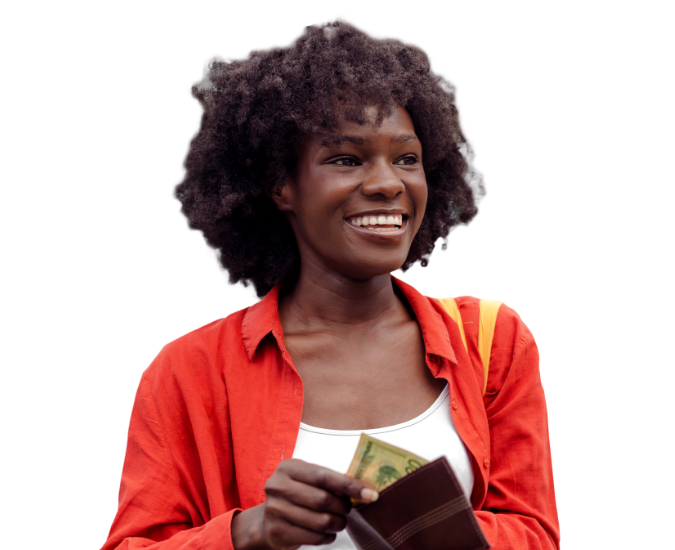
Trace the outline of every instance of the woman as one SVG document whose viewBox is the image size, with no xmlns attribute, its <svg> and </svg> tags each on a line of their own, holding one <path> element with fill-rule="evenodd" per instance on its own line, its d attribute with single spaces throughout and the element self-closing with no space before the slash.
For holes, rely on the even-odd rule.
<svg viewBox="0 0 675 550">
<path fill-rule="evenodd" d="M 544 403 L 534 339 L 515 313 L 504 305 L 498 312 L 486 393 L 482 395 L 483 369 L 475 342 L 479 302 L 471 298 L 458 299 L 469 348 L 464 350 L 459 327 L 437 303 L 390 276 L 392 271 L 420 260 L 424 266 L 438 238 L 445 237 L 452 226 L 471 221 L 482 186 L 469 163 L 468 146 L 460 129 L 451 85 L 431 73 L 425 53 L 395 41 L 378 41 L 341 22 L 319 28 L 312 27 L 290 48 L 254 53 L 246 61 L 213 62 L 206 79 L 192 90 L 206 110 L 186 161 L 186 178 L 176 189 L 191 227 L 202 230 L 233 282 L 253 283 L 261 302 L 189 334 L 166 346 L 142 377 L 132 415 L 118 512 L 104 549 L 181 548 L 289 549 L 312 545 L 354 548 L 344 529 L 352 499 L 368 503 L 379 497 L 367 484 L 345 475 L 358 433 L 366 431 L 429 459 L 447 456 L 493 549 L 558 548 L 559 540 Z"/>
</svg>

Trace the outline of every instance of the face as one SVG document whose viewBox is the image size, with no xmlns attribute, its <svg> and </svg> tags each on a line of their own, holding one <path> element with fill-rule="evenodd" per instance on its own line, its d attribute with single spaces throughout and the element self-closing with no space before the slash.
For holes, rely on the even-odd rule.
<svg viewBox="0 0 675 550">
<path fill-rule="evenodd" d="M 303 143 L 294 177 L 289 176 L 285 185 L 274 192 L 273 197 L 279 208 L 286 213 L 296 237 L 304 270 L 308 266 L 362 280 L 396 270 L 404 263 L 413 239 L 422 222 L 427 200 L 427 185 L 422 163 L 422 148 L 409 115 L 405 109 L 398 107 L 379 125 L 372 123 L 362 125 L 342 120 L 333 136 L 311 136 Z M 372 108 L 367 111 L 373 122 L 378 110 Z"/>
</svg>

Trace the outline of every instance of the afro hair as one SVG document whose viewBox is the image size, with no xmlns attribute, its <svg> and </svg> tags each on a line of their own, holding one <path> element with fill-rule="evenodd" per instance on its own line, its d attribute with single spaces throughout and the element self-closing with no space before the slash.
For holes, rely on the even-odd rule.
<svg viewBox="0 0 675 550">
<path fill-rule="evenodd" d="M 259 296 L 263 296 L 275 285 L 298 274 L 300 258 L 292 227 L 265 192 L 271 179 L 284 183 L 286 174 L 293 173 L 301 140 L 308 134 L 331 134 L 340 117 L 363 125 L 367 120 L 366 107 L 379 107 L 379 123 L 397 104 L 408 110 L 424 152 L 423 164 L 428 184 L 428 201 L 425 215 L 402 269 L 407 269 L 418 260 L 425 266 L 438 238 L 445 238 L 453 226 L 469 222 L 477 212 L 477 201 L 484 193 L 481 176 L 471 166 L 472 152 L 460 128 L 452 84 L 432 72 L 425 52 L 396 40 L 376 40 L 343 21 L 309 28 L 291 47 L 252 52 L 245 61 L 211 61 L 204 79 L 191 90 L 204 108 L 200 129 L 192 141 L 185 163 L 186 177 L 174 190 L 191 228 L 201 230 L 208 244 L 218 250 L 220 264 L 229 272 L 230 283 L 253 284 Z"/>
</svg>

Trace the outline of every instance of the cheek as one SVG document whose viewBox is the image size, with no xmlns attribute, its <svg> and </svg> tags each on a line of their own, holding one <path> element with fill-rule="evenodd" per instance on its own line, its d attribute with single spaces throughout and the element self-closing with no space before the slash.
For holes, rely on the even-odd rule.
<svg viewBox="0 0 675 550">
<path fill-rule="evenodd" d="M 428 197 L 428 187 L 425 179 L 423 182 L 416 186 L 412 192 L 414 199 L 416 210 L 418 213 L 418 229 L 421 224 L 426 208 Z"/>
</svg>

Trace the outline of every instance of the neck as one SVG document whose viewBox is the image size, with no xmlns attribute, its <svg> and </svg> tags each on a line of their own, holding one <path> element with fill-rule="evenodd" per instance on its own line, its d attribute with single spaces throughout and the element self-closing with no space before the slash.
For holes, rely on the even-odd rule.
<svg viewBox="0 0 675 550">
<path fill-rule="evenodd" d="M 284 331 L 293 332 L 303 330 L 316 330 L 330 326 L 334 328 L 346 328 L 381 322 L 388 317 L 383 315 L 388 312 L 395 312 L 403 306 L 396 296 L 390 274 L 379 275 L 365 280 L 358 280 L 334 273 L 316 272 L 309 267 L 301 269 L 297 281 L 292 290 L 280 299 L 279 311 Z"/>
</svg>

